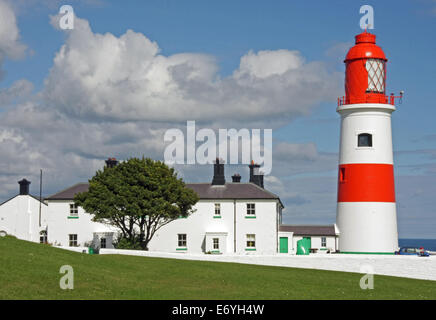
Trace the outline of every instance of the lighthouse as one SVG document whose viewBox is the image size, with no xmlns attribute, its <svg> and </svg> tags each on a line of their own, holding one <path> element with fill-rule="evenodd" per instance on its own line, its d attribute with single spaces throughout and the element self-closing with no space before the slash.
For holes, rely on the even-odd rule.
<svg viewBox="0 0 436 320">
<path fill-rule="evenodd" d="M 386 96 L 386 65 L 387 59 L 382 49 L 376 45 L 376 36 L 365 31 L 355 37 L 355 44 L 348 52 L 346 57 L 345 96 L 338 99 L 337 111 L 341 117 L 340 149 L 339 156 L 337 205 L 337 225 L 340 233 L 339 238 L 339 251 L 345 253 L 362 253 L 393 254 L 398 248 L 398 239 L 394 177 L 391 116 L 395 109 L 395 96 Z"/>
</svg>

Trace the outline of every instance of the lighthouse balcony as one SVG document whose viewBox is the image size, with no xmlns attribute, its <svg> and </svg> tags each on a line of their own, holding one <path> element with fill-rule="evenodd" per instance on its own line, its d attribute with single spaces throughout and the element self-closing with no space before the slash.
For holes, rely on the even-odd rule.
<svg viewBox="0 0 436 320">
<path fill-rule="evenodd" d="M 393 93 L 389 96 L 382 94 L 372 95 L 368 96 L 368 95 L 360 99 L 358 99 L 354 98 L 353 101 L 349 101 L 351 100 L 345 96 L 339 97 L 337 101 L 339 107 L 344 105 L 353 104 L 377 103 L 384 104 L 389 104 L 394 106 L 397 99 L 399 99 L 399 100 L 401 104 L 402 95 L 396 97 Z"/>
</svg>

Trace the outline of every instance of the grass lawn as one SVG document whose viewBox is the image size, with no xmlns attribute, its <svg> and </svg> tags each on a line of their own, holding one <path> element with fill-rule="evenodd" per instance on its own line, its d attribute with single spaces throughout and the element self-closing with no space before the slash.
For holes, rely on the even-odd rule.
<svg viewBox="0 0 436 320">
<path fill-rule="evenodd" d="M 10 237 L 0 237 L 0 299 L 436 299 L 436 281 L 428 281 L 375 275 L 373 290 L 361 290 L 359 284 L 361 274 L 327 271 L 214 262 L 194 261 L 171 259 L 110 255 L 90 255 L 72 252 L 43 245 L 23 241 Z M 74 269 L 74 290 L 61 290 L 58 282 L 62 276 L 59 272 L 61 265 L 71 265 Z"/>
</svg>

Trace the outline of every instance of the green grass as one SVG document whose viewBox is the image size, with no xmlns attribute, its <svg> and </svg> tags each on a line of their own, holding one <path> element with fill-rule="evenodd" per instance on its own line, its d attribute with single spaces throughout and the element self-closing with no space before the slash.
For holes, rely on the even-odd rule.
<svg viewBox="0 0 436 320">
<path fill-rule="evenodd" d="M 436 299 L 436 281 L 429 281 L 383 276 L 374 276 L 374 290 L 361 290 L 359 284 L 361 274 L 279 267 L 260 266 L 231 263 L 226 263 L 111 255 L 90 255 L 66 251 L 48 246 L 23 241 L 10 237 L 0 237 L 0 299 Z M 62 265 L 71 265 L 74 269 L 74 290 L 63 290 L 58 286 L 61 275 L 58 271 Z"/>
</svg>

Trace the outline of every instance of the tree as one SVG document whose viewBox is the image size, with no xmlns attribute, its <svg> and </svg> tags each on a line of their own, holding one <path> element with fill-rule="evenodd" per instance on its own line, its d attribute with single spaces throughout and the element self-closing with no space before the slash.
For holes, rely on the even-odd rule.
<svg viewBox="0 0 436 320">
<path fill-rule="evenodd" d="M 186 187 L 182 179 L 178 178 L 176 171 L 162 162 L 143 157 L 142 159 L 132 158 L 113 167 L 106 167 L 102 170 L 97 171 L 95 176 L 89 182 L 89 188 L 87 192 L 78 193 L 74 199 L 75 204 L 82 207 L 87 212 L 93 215 L 92 221 L 113 225 L 121 230 L 121 239 L 133 245 L 138 245 L 144 250 L 148 250 L 148 244 L 156 232 L 163 226 L 180 217 L 187 217 L 194 211 L 193 207 L 199 199 L 194 191 Z"/>
</svg>

